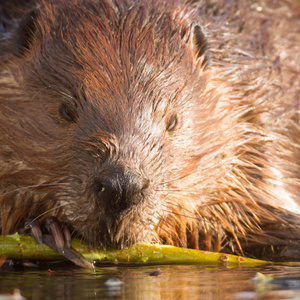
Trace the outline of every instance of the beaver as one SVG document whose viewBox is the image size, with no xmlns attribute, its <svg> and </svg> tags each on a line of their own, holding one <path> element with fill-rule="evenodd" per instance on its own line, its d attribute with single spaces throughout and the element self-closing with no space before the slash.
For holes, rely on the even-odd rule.
<svg viewBox="0 0 300 300">
<path fill-rule="evenodd" d="M 292 1 L 254 0 L 169 0 L 102 0 L 44 1 L 27 1 L 22 14 L 15 12 L 2 29 L 0 61 L 1 68 L 0 91 L 0 210 L 1 230 L 3 235 L 30 228 L 33 235 L 41 242 L 42 236 L 50 230 L 59 251 L 69 247 L 70 238 L 76 236 L 96 246 L 122 248 L 141 242 L 159 243 L 191 248 L 225 252 L 272 260 L 300 260 L 300 230 L 300 105 L 300 9 Z"/>
</svg>

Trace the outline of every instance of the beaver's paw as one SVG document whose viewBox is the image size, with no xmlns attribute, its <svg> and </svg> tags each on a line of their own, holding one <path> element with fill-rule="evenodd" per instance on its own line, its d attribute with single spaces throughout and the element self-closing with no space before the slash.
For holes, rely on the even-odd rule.
<svg viewBox="0 0 300 300">
<path fill-rule="evenodd" d="M 93 264 L 90 262 L 80 253 L 78 251 L 71 247 L 71 234 L 68 228 L 65 224 L 59 222 L 56 217 L 49 217 L 44 220 L 42 225 L 34 218 L 28 219 L 26 223 L 24 228 L 25 232 L 33 236 L 38 243 L 45 243 L 56 251 L 61 255 L 73 262 L 77 265 L 84 268 L 94 268 Z"/>
<path fill-rule="evenodd" d="M 48 244 L 45 240 L 45 235 L 50 234 L 53 239 L 53 243 L 56 249 L 55 249 L 59 254 L 63 255 L 66 247 L 71 248 L 71 234 L 68 228 L 65 224 L 60 223 L 56 217 L 49 217 L 44 220 L 42 226 L 36 219 L 32 218 L 28 219 L 25 224 L 25 232 L 31 234 L 38 243 L 46 242 Z"/>
</svg>

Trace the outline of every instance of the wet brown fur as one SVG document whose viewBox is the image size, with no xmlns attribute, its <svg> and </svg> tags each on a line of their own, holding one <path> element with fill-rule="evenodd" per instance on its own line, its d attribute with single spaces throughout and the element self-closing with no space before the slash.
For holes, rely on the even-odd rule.
<svg viewBox="0 0 300 300">
<path fill-rule="evenodd" d="M 122 247 L 138 242 L 156 242 L 219 251 L 224 251 L 271 259 L 299 259 L 300 233 L 300 127 L 300 27 L 299 8 L 289 1 L 203 0 L 186 3 L 178 1 L 124 1 L 118 0 L 78 1 L 64 5 L 65 1 L 41 2 L 37 10 L 36 27 L 29 49 L 17 56 L 7 49 L 14 46 L 11 38 L 6 38 L 2 43 L 0 89 L 0 215 L 2 234 L 12 233 L 23 227 L 26 219 L 33 216 L 41 220 L 51 214 L 69 224 L 76 234 L 95 245 Z M 94 190 L 98 177 L 117 172 L 132 175 L 150 182 L 146 196 L 136 203 L 127 202 L 128 208 L 113 214 L 114 205 L 98 199 Z M 200 55 L 194 40 L 192 24 L 200 24 L 210 47 Z M 176 113 L 179 123 L 172 132 L 165 129 Z M 62 117 L 60 111 L 63 102 L 71 121 Z M 15 29 L 7 29 L 8 34 L 14 35 Z"/>
</svg>

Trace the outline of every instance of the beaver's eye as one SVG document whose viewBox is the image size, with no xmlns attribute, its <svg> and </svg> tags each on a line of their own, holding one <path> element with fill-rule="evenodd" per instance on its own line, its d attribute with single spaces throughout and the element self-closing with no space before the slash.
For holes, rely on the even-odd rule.
<svg viewBox="0 0 300 300">
<path fill-rule="evenodd" d="M 66 121 L 71 122 L 75 122 L 76 120 L 76 115 L 75 111 L 66 104 L 64 103 L 62 103 L 59 108 L 59 112 L 60 114 Z"/>
<path fill-rule="evenodd" d="M 174 130 L 178 122 L 178 119 L 176 114 L 172 114 L 167 120 L 166 125 L 166 130 L 170 132 Z"/>
</svg>

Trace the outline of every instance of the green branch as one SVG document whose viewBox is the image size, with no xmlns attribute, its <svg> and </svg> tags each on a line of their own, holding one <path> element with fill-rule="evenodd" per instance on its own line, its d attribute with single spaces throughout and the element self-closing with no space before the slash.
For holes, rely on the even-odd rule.
<svg viewBox="0 0 300 300">
<path fill-rule="evenodd" d="M 138 263 L 171 264 L 228 264 L 248 266 L 252 266 L 260 264 L 268 264 L 270 262 L 221 253 L 209 252 L 164 245 L 146 244 L 138 244 L 127 249 L 121 250 L 101 250 L 91 247 L 87 244 L 75 238 L 72 242 L 72 246 L 76 251 L 73 252 L 80 252 L 85 259 L 90 262 L 97 261 L 103 261 L 117 263 Z M 22 236 L 15 234 L 8 236 L 0 236 L 0 255 L 13 260 L 56 260 L 64 258 L 45 244 L 37 244 L 35 240 L 28 236 Z M 65 257 L 72 260 L 69 253 Z M 81 265 L 85 267 L 90 267 L 93 265 L 89 263 L 91 265 Z"/>
</svg>

